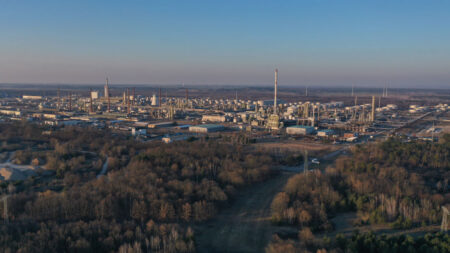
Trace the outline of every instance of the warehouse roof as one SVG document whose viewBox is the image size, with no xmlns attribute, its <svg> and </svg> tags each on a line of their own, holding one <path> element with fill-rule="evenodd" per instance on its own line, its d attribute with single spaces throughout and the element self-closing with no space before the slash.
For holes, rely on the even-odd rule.
<svg viewBox="0 0 450 253">
<path fill-rule="evenodd" d="M 225 126 L 214 124 L 201 124 L 203 125 L 198 125 L 194 127 L 209 128 L 207 129 L 216 128 L 222 128 Z"/>
<path fill-rule="evenodd" d="M 298 125 L 294 125 L 296 126 L 290 126 L 287 128 L 302 128 L 306 129 L 311 128 L 315 128 L 311 126 Z"/>
</svg>

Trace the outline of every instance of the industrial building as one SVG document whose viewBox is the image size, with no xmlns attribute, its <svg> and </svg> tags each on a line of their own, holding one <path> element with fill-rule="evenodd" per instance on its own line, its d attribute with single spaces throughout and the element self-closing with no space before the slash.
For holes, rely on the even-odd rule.
<svg viewBox="0 0 450 253">
<path fill-rule="evenodd" d="M 157 122 L 155 123 L 150 123 L 148 124 L 148 128 L 154 129 L 155 128 L 159 128 L 170 127 L 175 126 L 175 123 L 173 122 Z"/>
<path fill-rule="evenodd" d="M 208 122 L 206 121 L 215 122 L 225 122 L 227 121 L 227 117 L 224 115 L 202 115 L 202 121 Z"/>
<path fill-rule="evenodd" d="M 191 126 L 190 125 L 189 130 L 190 132 L 203 133 L 216 132 L 221 131 L 225 129 L 225 127 L 221 125 L 209 124 L 202 124 L 204 125 Z"/>
<path fill-rule="evenodd" d="M 23 95 L 22 97 L 23 99 L 34 100 L 40 100 L 44 97 L 40 96 L 28 95 Z"/>
<path fill-rule="evenodd" d="M 287 134 L 296 135 L 306 135 L 314 133 L 315 130 L 314 127 L 310 126 L 297 125 L 295 126 L 291 126 L 286 128 L 286 132 Z"/>
<path fill-rule="evenodd" d="M 335 131 L 331 129 L 323 129 L 325 130 L 321 130 L 317 131 L 317 136 L 323 137 L 327 137 L 331 136 L 335 134 Z"/>
</svg>

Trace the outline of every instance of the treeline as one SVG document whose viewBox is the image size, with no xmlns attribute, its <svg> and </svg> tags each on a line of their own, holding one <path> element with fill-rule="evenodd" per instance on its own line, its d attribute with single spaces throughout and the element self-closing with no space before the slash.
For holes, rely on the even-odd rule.
<svg viewBox="0 0 450 253">
<path fill-rule="evenodd" d="M 151 220 L 145 225 L 139 224 L 133 221 L 125 221 L 121 222 L 113 221 L 104 221 L 96 220 L 88 222 L 82 221 L 64 223 L 60 223 L 52 221 L 44 223 L 36 223 L 24 221 L 20 223 L 15 223 L 8 225 L 2 225 L 0 228 L 0 241 L 2 252 L 131 252 L 135 253 L 144 252 L 195 252 L 194 233 L 191 228 L 185 228 L 176 224 L 157 224 Z"/>
<path fill-rule="evenodd" d="M 284 190 L 275 197 L 272 204 L 272 217 L 274 222 L 281 223 L 297 224 L 303 227 L 311 227 L 312 231 L 323 230 L 333 229 L 328 218 L 340 211 L 357 211 L 359 215 L 359 220 L 356 225 L 390 222 L 394 228 L 407 228 L 413 226 L 432 224 L 439 222 L 440 218 L 440 206 L 450 202 L 448 182 L 450 175 L 449 165 L 450 153 L 450 135 L 445 135 L 440 143 L 418 142 L 405 142 L 400 139 L 390 139 L 379 144 L 363 145 L 355 147 L 350 157 L 343 157 L 337 160 L 334 167 L 329 167 L 323 172 L 318 171 L 294 176 L 288 182 Z"/>
<path fill-rule="evenodd" d="M 149 143 L 141 143 L 105 130 L 75 128 L 65 128 L 38 136 L 28 133 L 18 138 L 11 136 L 24 130 L 10 130 L 1 133 L 8 145 L 22 141 L 31 141 L 26 137 L 31 135 L 33 143 L 26 152 L 31 152 L 30 160 L 44 151 L 46 155 L 44 159 L 48 170 L 54 170 L 58 173 L 53 177 L 43 176 L 20 183 L 15 183 L 17 190 L 8 200 L 9 225 L 0 225 L 0 248 L 12 252 L 172 252 L 194 252 L 195 248 L 193 231 L 189 227 L 195 222 L 201 222 L 214 216 L 221 207 L 226 206 L 240 187 L 263 180 L 271 175 L 272 158 L 266 154 L 252 150 L 241 144 L 223 144 L 216 140 L 172 143 L 168 145 L 157 142 Z M 108 174 L 97 179 L 96 175 L 102 165 L 96 161 L 108 159 Z M 48 131 L 38 126 L 33 126 L 35 132 Z M 56 162 L 51 162 L 49 154 L 55 157 Z M 60 184 L 64 187 L 53 187 Z"/>
<path fill-rule="evenodd" d="M 427 234 L 421 237 L 403 236 L 397 236 L 377 235 L 373 233 L 361 233 L 355 232 L 351 237 L 346 238 L 339 233 L 334 239 L 326 238 L 322 239 L 310 238 L 312 240 L 308 242 L 286 239 L 284 240 L 277 236 L 274 236 L 271 242 L 266 248 L 266 253 L 276 253 L 280 252 L 287 253 L 306 253 L 310 252 L 323 253 L 341 253 L 345 252 L 352 253 L 358 253 L 362 252 L 369 253 L 387 252 L 396 253 L 417 253 L 421 252 L 432 253 L 437 253 L 450 252 L 450 237 L 448 234 L 440 233 Z"/>
</svg>

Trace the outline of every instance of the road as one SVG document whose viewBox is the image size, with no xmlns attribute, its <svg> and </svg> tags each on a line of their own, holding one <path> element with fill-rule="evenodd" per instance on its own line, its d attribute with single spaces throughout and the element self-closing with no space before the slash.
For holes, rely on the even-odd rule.
<svg viewBox="0 0 450 253">
<path fill-rule="evenodd" d="M 102 167 L 102 169 L 98 175 L 97 174 L 97 179 L 101 178 L 101 177 L 107 173 L 107 170 L 109 161 L 109 157 L 106 157 L 106 160 Z"/>
<path fill-rule="evenodd" d="M 271 215 L 270 207 L 272 200 L 276 194 L 282 190 L 287 181 L 295 173 L 289 172 L 282 172 L 273 178 L 266 181 L 249 187 L 241 191 L 230 207 L 221 211 L 215 219 L 200 225 L 196 226 L 196 240 L 198 252 L 264 252 L 264 248 L 269 242 L 273 234 L 282 230 L 295 230 L 291 232 L 297 233 L 296 229 L 285 227 L 273 226 L 270 221 Z"/>
<path fill-rule="evenodd" d="M 282 191 L 288 179 L 297 173 L 303 171 L 303 166 L 295 167 L 281 167 L 281 173 L 266 181 L 247 187 L 240 192 L 232 204 L 231 207 L 221 210 L 217 217 L 205 223 L 200 224 L 195 227 L 197 248 L 199 252 L 264 252 L 264 249 L 270 241 L 273 234 L 297 234 L 299 230 L 291 226 L 276 226 L 271 224 L 271 211 L 270 206 L 272 201 L 276 194 Z M 332 160 L 347 148 L 343 148 L 323 156 L 321 160 Z"/>
</svg>

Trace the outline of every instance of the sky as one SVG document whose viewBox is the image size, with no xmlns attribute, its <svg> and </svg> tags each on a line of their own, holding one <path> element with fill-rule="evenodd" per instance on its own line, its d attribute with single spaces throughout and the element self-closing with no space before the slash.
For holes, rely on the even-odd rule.
<svg viewBox="0 0 450 253">
<path fill-rule="evenodd" d="M 105 76 L 109 76 L 112 83 L 125 84 L 248 85 L 267 85 L 273 83 L 273 70 L 279 68 L 279 86 L 354 86 L 381 87 L 387 84 L 391 87 L 419 87 L 450 88 L 450 0 L 371 0 L 299 0 L 267 1 L 263 0 L 247 1 L 243 0 L 209 1 L 183 0 L 134 0 L 126 1 L 104 0 L 0 0 L 0 83 L 42 83 L 93 84 L 104 83 Z"/>
</svg>

